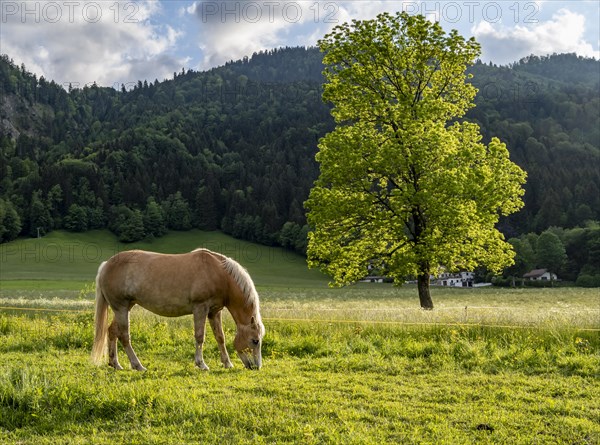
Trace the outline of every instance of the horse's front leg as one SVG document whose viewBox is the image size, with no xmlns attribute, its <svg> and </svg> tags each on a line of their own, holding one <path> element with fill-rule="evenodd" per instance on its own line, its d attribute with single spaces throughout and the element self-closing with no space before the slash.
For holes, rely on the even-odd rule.
<svg viewBox="0 0 600 445">
<path fill-rule="evenodd" d="M 203 356 L 203 345 L 205 338 L 205 326 L 206 320 L 208 313 L 208 308 L 204 305 L 198 305 L 193 308 L 194 323 L 195 337 L 196 343 L 195 362 L 196 366 L 203 370 L 209 370 L 209 368 L 204 361 Z"/>
<path fill-rule="evenodd" d="M 209 321 L 216 340 L 219 348 L 222 362 L 225 368 L 233 368 L 233 365 L 228 354 L 227 350 L 225 346 L 225 338 L 222 325 L 221 310 L 213 314 L 209 314 Z"/>
</svg>

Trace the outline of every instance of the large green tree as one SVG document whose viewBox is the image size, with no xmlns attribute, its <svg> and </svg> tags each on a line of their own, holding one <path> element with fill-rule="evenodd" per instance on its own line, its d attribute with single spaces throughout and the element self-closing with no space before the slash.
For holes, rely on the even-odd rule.
<svg viewBox="0 0 600 445">
<path fill-rule="evenodd" d="M 482 143 L 478 125 L 460 119 L 472 105 L 477 89 L 467 81 L 466 69 L 480 54 L 479 44 L 472 39 L 466 40 L 455 31 L 446 34 L 438 23 L 433 23 L 418 15 L 383 13 L 373 20 L 355 21 L 338 26 L 319 42 L 326 66 L 323 99 L 332 103 L 336 128 L 320 140 L 317 159 L 320 164 L 320 174 L 306 203 L 310 228 L 308 249 L 308 262 L 330 274 L 338 286 L 353 282 L 365 276 L 369 263 L 401 283 L 409 276 L 417 276 L 420 305 L 428 310 L 433 308 L 429 287 L 430 276 L 442 266 L 451 271 L 483 265 L 496 271 L 512 262 L 513 250 L 495 227 L 500 215 L 507 215 L 521 208 L 525 173 L 510 161 L 506 145 L 493 137 L 487 146 Z"/>
</svg>

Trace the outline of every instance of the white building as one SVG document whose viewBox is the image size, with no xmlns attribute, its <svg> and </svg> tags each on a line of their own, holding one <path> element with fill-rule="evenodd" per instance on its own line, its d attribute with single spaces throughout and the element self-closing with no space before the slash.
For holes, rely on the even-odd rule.
<svg viewBox="0 0 600 445">
<path fill-rule="evenodd" d="M 440 276 L 434 281 L 434 285 L 453 287 L 473 287 L 475 275 L 474 272 L 470 272 L 450 273 L 444 272 L 438 275 Z"/>
<path fill-rule="evenodd" d="M 556 281 L 558 278 L 556 274 L 550 272 L 546 269 L 535 269 L 523 275 L 523 278 L 527 279 L 531 281 Z"/>
</svg>

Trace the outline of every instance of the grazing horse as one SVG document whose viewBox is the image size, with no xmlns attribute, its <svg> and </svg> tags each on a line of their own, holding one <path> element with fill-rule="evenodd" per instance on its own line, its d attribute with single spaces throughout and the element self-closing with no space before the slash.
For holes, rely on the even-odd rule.
<svg viewBox="0 0 600 445">
<path fill-rule="evenodd" d="M 96 279 L 96 295 L 95 332 L 92 354 L 93 361 L 97 364 L 103 363 L 108 341 L 108 364 L 116 369 L 123 369 L 119 363 L 117 353 L 117 339 L 121 342 L 133 369 L 145 371 L 130 343 L 129 324 L 129 312 L 136 303 L 148 310 L 161 316 L 174 317 L 193 314 L 196 344 L 195 363 L 200 369 L 209 370 L 203 359 L 202 349 L 205 337 L 205 323 L 208 318 L 218 345 L 223 365 L 227 368 L 233 367 L 226 348 L 221 316 L 221 311 L 225 306 L 231 314 L 237 328 L 234 344 L 236 351 L 246 368 L 258 370 L 261 366 L 261 345 L 265 330 L 260 317 L 258 295 L 252 280 L 247 271 L 233 259 L 206 249 L 198 249 L 184 254 L 163 254 L 138 250 L 125 251 L 115 255 L 100 265 Z M 108 309 L 109 305 L 115 315 L 112 324 L 108 325 Z"/>
</svg>

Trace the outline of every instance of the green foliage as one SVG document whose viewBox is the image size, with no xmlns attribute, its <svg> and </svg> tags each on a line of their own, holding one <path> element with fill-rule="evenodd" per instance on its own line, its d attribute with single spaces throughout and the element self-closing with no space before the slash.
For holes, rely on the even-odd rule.
<svg viewBox="0 0 600 445">
<path fill-rule="evenodd" d="M 36 190 L 32 195 L 29 210 L 29 235 L 33 237 L 40 235 L 44 235 L 52 229 L 52 219 L 47 205 L 43 198 L 40 190 Z"/>
<path fill-rule="evenodd" d="M 103 211 L 101 206 L 93 208 L 86 206 L 81 206 L 73 203 L 69 208 L 69 210 L 63 221 L 64 228 L 73 232 L 81 232 L 92 229 L 97 229 L 103 227 L 104 225 Z"/>
<path fill-rule="evenodd" d="M 63 216 L 61 213 L 61 204 L 63 200 L 63 192 L 61 187 L 59 184 L 55 184 L 49 189 L 47 196 L 47 200 L 50 213 L 54 223 L 54 227 L 62 227 L 61 221 Z"/>
<path fill-rule="evenodd" d="M 504 276 L 520 277 L 526 272 L 536 267 L 554 269 L 560 279 L 585 287 L 593 287 L 598 286 L 597 276 L 600 269 L 600 264 L 598 260 L 600 233 L 600 229 L 596 224 L 592 223 L 585 227 L 580 227 L 571 229 L 551 228 L 540 235 L 533 233 L 523 235 L 519 238 L 513 238 L 509 240 L 516 252 L 515 265 L 504 270 Z M 541 245 L 541 251 L 537 251 L 539 245 Z"/>
<path fill-rule="evenodd" d="M 169 229 L 178 230 L 187 230 L 191 229 L 191 215 L 188 203 L 182 196 L 180 192 L 169 196 L 162 204 L 166 225 Z"/>
<path fill-rule="evenodd" d="M 576 282 L 576 285 L 582 287 L 590 287 L 588 288 L 596 287 L 600 287 L 600 274 L 597 273 L 594 275 L 583 272 L 578 275 Z"/>
<path fill-rule="evenodd" d="M 536 261 L 535 251 L 529 242 L 524 239 L 512 238 L 508 240 L 511 245 L 515 253 L 514 264 L 504 271 L 505 273 L 513 277 L 521 277 L 535 267 Z"/>
<path fill-rule="evenodd" d="M 200 186 L 196 194 L 196 200 L 195 204 L 196 212 L 194 226 L 202 230 L 215 230 L 219 227 L 218 222 L 217 195 L 216 197 L 215 189 L 211 186 Z"/>
<path fill-rule="evenodd" d="M 282 247 L 305 253 L 307 248 L 307 242 L 309 230 L 308 225 L 301 226 L 297 223 L 289 221 L 285 223 L 280 232 L 278 242 Z"/>
<path fill-rule="evenodd" d="M 166 234 L 167 230 L 165 223 L 164 214 L 162 208 L 158 205 L 153 197 L 149 197 L 143 217 L 143 223 L 146 233 L 154 237 L 160 237 Z"/>
<path fill-rule="evenodd" d="M 567 259 L 565 248 L 559 237 L 555 234 L 549 231 L 545 231 L 538 237 L 536 248 L 536 260 L 539 267 L 547 268 L 550 271 L 554 273 L 560 273 L 564 264 Z"/>
<path fill-rule="evenodd" d="M 122 205 L 112 209 L 111 224 L 111 229 L 117 236 L 119 241 L 127 243 L 138 241 L 144 238 L 146 234 L 144 227 L 143 218 L 141 211 L 137 209 L 132 210 L 125 206 Z"/>
<path fill-rule="evenodd" d="M 332 113 L 338 127 L 320 140 L 317 159 L 320 164 L 320 175 L 306 203 L 310 227 L 308 249 L 309 263 L 326 271 L 338 285 L 354 282 L 367 274 L 367 265 L 374 265 L 401 284 L 408 276 L 418 276 L 426 289 L 431 274 L 441 265 L 452 271 L 459 269 L 473 270 L 480 263 L 495 271 L 512 261 L 512 251 L 496 228 L 500 215 L 509 215 L 522 207 L 524 172 L 509 160 L 507 147 L 495 137 L 485 146 L 476 124 L 459 120 L 473 104 L 476 89 L 468 82 L 466 68 L 479 55 L 479 45 L 472 39 L 466 40 L 454 31 L 446 35 L 441 26 L 422 17 L 400 13 L 394 16 L 383 13 L 374 20 L 355 21 L 337 27 L 319 43 L 324 54 L 326 84 L 322 98 L 333 103 Z M 431 301 L 426 301 L 420 286 L 421 306 L 431 307 Z"/>
<path fill-rule="evenodd" d="M 17 212 L 11 202 L 0 198 L 0 242 L 7 242 L 16 238 L 21 231 L 21 220 Z"/>
<path fill-rule="evenodd" d="M 85 208 L 76 204 L 72 204 L 69 209 L 64 221 L 64 226 L 67 230 L 75 232 L 82 232 L 88 230 L 88 214 Z"/>
</svg>

